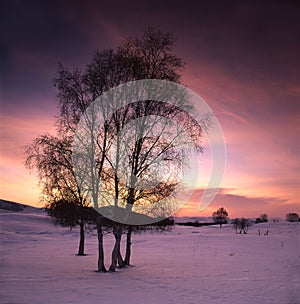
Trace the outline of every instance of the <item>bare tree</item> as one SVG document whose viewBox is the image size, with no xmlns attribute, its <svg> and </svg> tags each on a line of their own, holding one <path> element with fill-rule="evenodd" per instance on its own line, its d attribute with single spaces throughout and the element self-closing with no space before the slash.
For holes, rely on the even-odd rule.
<svg viewBox="0 0 300 304">
<path fill-rule="evenodd" d="M 107 124 L 108 132 L 99 138 L 107 138 L 109 149 L 105 151 L 100 148 L 100 153 L 104 157 L 100 174 L 105 191 L 98 191 L 95 201 L 101 213 L 105 213 L 105 206 L 124 207 L 131 212 L 134 205 L 137 212 L 144 211 L 149 215 L 159 209 L 154 204 L 171 195 L 178 182 L 170 179 L 146 189 L 142 184 L 154 179 L 152 174 L 158 174 L 158 158 L 164 155 L 165 166 L 169 163 L 170 172 L 176 173 L 175 168 L 183 167 L 184 163 L 174 148 L 179 139 L 183 137 L 183 130 L 190 132 L 190 140 L 199 144 L 201 136 L 201 128 L 183 111 L 178 108 L 184 108 L 186 99 L 182 98 L 178 100 L 178 106 L 171 106 L 164 103 L 150 100 L 142 101 L 130 104 L 119 105 L 119 110 L 112 113 L 111 117 L 105 116 L 107 109 L 112 104 L 108 104 L 100 110 L 104 115 L 103 119 Z M 183 66 L 182 60 L 172 53 L 172 49 L 174 41 L 172 35 L 163 33 L 158 30 L 148 28 L 141 37 L 131 38 L 114 51 L 98 52 L 88 66 L 85 83 L 94 97 L 106 89 L 125 81 L 152 78 L 179 81 L 180 71 Z M 125 257 L 125 264 L 129 265 L 130 261 L 132 227 L 122 227 L 116 225 L 114 232 L 116 243 L 112 255 L 111 272 L 115 269 L 117 259 L 123 264 L 119 251 L 122 233 L 125 229 L 127 233 L 127 247 Z M 168 129 L 167 118 L 181 124 L 181 129 L 173 130 Z M 128 133 L 124 132 L 124 128 L 132 121 L 137 122 Z M 151 130 L 160 124 L 161 132 L 153 136 Z M 110 192 L 111 200 L 110 201 L 106 192 Z M 167 133 L 170 141 L 166 141 Z M 98 136 L 94 142 L 100 141 Z M 90 184 L 94 183 L 92 178 Z M 89 154 L 93 155 L 94 151 Z M 112 149 L 114 153 L 110 153 Z"/>
<path fill-rule="evenodd" d="M 93 100 L 99 96 L 106 90 L 112 86 L 116 85 L 124 78 L 120 77 L 119 67 L 117 63 L 117 57 L 113 49 L 95 53 L 92 63 L 88 65 L 86 71 L 82 72 L 77 69 L 70 71 L 60 65 L 56 76 L 54 80 L 54 84 L 58 89 L 58 96 L 60 112 L 57 121 L 58 131 L 58 135 L 67 134 L 72 138 L 72 145 L 74 138 L 78 123 Z M 76 179 L 77 186 L 82 190 L 83 184 L 87 178 L 94 180 L 91 184 L 93 196 L 97 196 L 104 162 L 106 153 L 110 146 L 108 134 L 109 130 L 109 125 L 105 122 L 93 144 L 88 147 L 88 152 L 96 158 L 83 158 L 80 166 L 82 177 L 81 179 Z M 104 260 L 103 234 L 109 230 L 113 230 L 112 223 L 107 221 L 100 213 L 96 220 L 98 239 L 98 271 L 102 272 L 106 272 Z M 76 177 L 76 174 L 73 161 L 72 166 L 72 172 Z M 89 124 L 90 131 L 93 132 L 95 126 Z M 90 200 L 86 200 L 90 206 L 94 206 Z M 103 109 L 104 113 L 107 110 Z"/>
<path fill-rule="evenodd" d="M 151 217 L 162 219 L 159 215 L 169 215 L 177 208 L 173 195 L 178 182 L 177 173 L 186 167 L 186 157 L 175 149 L 180 144 L 193 144 L 196 149 L 201 150 L 202 128 L 184 111 L 192 107 L 187 103 L 184 91 L 179 94 L 175 105 L 155 100 L 146 100 L 120 105 L 115 112 L 113 103 L 98 103 L 96 112 L 102 113 L 102 127 L 95 125 L 95 118 L 89 119 L 85 114 L 87 110 L 94 106 L 92 102 L 108 90 L 120 84 L 139 79 L 160 79 L 179 82 L 182 69 L 184 65 L 182 60 L 173 53 L 174 39 L 172 35 L 153 28 L 147 28 L 141 36 L 130 38 L 122 43 L 120 47 L 97 52 L 83 72 L 76 68 L 71 71 L 60 65 L 54 83 L 58 90 L 59 115 L 57 117 L 57 136 L 43 135 L 26 148 L 27 157 L 26 164 L 28 168 L 37 168 L 43 192 L 50 204 L 61 202 L 75 202 L 83 206 L 91 206 L 100 211 L 96 220 L 98 237 L 98 271 L 106 271 L 104 263 L 103 236 L 105 232 L 110 231 L 115 235 L 115 245 L 113 249 L 110 270 L 115 271 L 116 265 L 130 264 L 132 231 L 138 227 L 126 224 L 128 214 L 143 214 L 144 218 Z M 84 140 L 84 134 L 78 134 L 78 123 L 86 118 L 87 131 L 92 135 L 88 140 L 85 151 L 75 151 L 77 164 L 74 170 L 74 141 Z M 104 208 L 112 206 L 124 210 L 123 224 L 106 220 Z M 125 261 L 121 256 L 120 245 L 123 232 L 127 234 Z M 170 174 L 162 178 L 165 174 L 159 170 L 161 161 Z M 123 132 L 134 121 L 130 132 Z M 162 200 L 166 204 L 159 204 Z M 185 136 L 188 131 L 189 137 Z"/>
<path fill-rule="evenodd" d="M 184 92 L 183 91 L 175 106 L 153 100 L 139 101 L 123 108 L 114 124 L 116 135 L 127 124 L 135 120 L 135 124 L 131 126 L 130 132 L 123 132 L 122 143 L 118 137 L 115 158 L 115 162 L 108 162 L 114 171 L 115 200 L 129 211 L 134 210 L 155 217 L 156 213 L 163 214 L 161 208 L 157 203 L 168 198 L 168 203 L 164 203 L 165 214 L 172 214 L 172 194 L 178 183 L 175 177 L 180 169 L 185 166 L 184 159 L 175 148 L 177 144 L 197 143 L 196 148 L 201 149 L 200 140 L 202 135 L 202 131 L 198 124 L 193 120 L 182 109 L 189 106 L 184 97 Z M 182 60 L 171 52 L 174 42 L 172 35 L 148 28 L 142 36 L 129 39 L 119 49 L 120 54 L 128 62 L 132 62 L 133 79 L 146 79 L 151 78 L 171 80 L 176 82 L 180 81 L 180 72 L 183 66 Z M 164 167 L 169 168 L 168 172 L 173 174 L 173 178 L 166 179 L 162 182 L 153 183 L 153 187 L 149 187 L 149 181 L 154 181 L 156 176 L 160 174 L 161 158 L 164 163 Z M 127 235 L 125 261 L 126 266 L 130 264 L 132 227 L 128 226 Z M 181 128 L 170 127 L 169 119 L 180 125 Z M 160 125 L 160 130 L 153 135 L 152 130 Z M 185 138 L 183 130 L 190 133 L 189 139 Z M 119 184 L 121 179 L 124 184 Z M 120 237 L 115 241 L 121 241 Z M 173 212 L 176 210 L 173 205 Z M 129 169 L 124 171 L 124 167 Z"/>
<path fill-rule="evenodd" d="M 251 225 L 251 223 L 249 219 L 244 218 L 238 219 L 240 218 L 237 218 L 232 221 L 233 227 L 235 229 L 236 233 L 243 234 L 247 234 L 248 230 Z M 239 229 L 239 233 L 238 231 Z"/>
<path fill-rule="evenodd" d="M 52 136 L 48 134 L 44 134 L 33 140 L 33 142 L 25 147 L 26 158 L 25 165 L 29 170 L 37 169 L 39 179 L 39 183 L 42 189 L 43 199 L 46 203 L 46 207 L 50 215 L 56 217 L 59 222 L 72 228 L 78 225 L 80 228 L 80 239 L 78 251 L 78 255 L 84 255 L 85 231 L 84 227 L 91 219 L 87 217 L 85 209 L 89 205 L 84 199 L 81 193 L 79 185 L 77 184 L 73 170 L 71 157 L 72 151 L 72 138 L 66 135 L 58 137 Z"/>
<path fill-rule="evenodd" d="M 240 224 L 240 219 L 238 218 L 234 218 L 236 219 L 232 220 L 232 222 L 231 222 L 233 226 L 233 230 L 234 228 L 237 234 L 238 233 L 238 229 Z"/>
</svg>

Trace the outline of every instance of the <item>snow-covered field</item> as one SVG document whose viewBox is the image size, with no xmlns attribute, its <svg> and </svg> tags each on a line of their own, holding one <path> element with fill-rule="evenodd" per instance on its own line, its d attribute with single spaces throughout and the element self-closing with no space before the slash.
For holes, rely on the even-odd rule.
<svg viewBox="0 0 300 304">
<path fill-rule="evenodd" d="M 166 303 L 195 304 L 201 303 L 212 304 L 217 303 L 228 304 L 252 303 L 293 304 L 300 303 L 300 223 L 290 223 L 284 222 L 259 224 L 251 227 L 247 235 L 237 235 L 229 225 L 221 229 L 217 226 L 201 227 L 197 228 L 176 226 L 172 232 L 162 234 L 150 233 L 135 235 L 133 239 L 133 250 L 132 263 L 136 266 L 119 270 L 115 273 L 95 273 L 97 258 L 97 236 L 87 235 L 86 246 L 87 256 L 81 257 L 75 255 L 79 239 L 77 230 L 71 231 L 66 228 L 56 227 L 52 224 L 50 219 L 41 212 L 19 212 L 1 211 L 1 284 L 0 303 L 76 303 L 131 304 Z M 107 265 L 110 259 L 110 247 L 113 243 L 111 236 L 105 236 L 105 246 L 109 249 L 106 253 Z M 263 232 L 269 230 L 269 236 L 257 235 L 258 228 Z"/>
</svg>

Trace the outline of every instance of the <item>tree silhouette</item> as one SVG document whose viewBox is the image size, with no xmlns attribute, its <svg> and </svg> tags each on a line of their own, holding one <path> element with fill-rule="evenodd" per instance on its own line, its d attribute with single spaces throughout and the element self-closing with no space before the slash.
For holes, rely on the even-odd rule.
<svg viewBox="0 0 300 304">
<path fill-rule="evenodd" d="M 72 228 L 78 225 L 80 228 L 80 239 L 78 251 L 78 255 L 84 255 L 84 251 L 85 235 L 84 228 L 86 221 L 83 210 L 89 205 L 84 199 L 81 193 L 80 188 L 76 181 L 73 169 L 71 156 L 72 154 L 72 137 L 66 135 L 52 136 L 48 134 L 44 134 L 33 140 L 33 142 L 25 147 L 25 152 L 27 156 L 25 163 L 26 167 L 31 170 L 37 168 L 40 187 L 42 188 L 43 198 L 50 215 L 57 218 L 58 221 Z M 68 204 L 71 206 L 64 206 Z"/>
<path fill-rule="evenodd" d="M 234 218 L 236 219 L 232 220 L 233 229 L 235 229 L 236 233 L 238 233 L 238 229 L 240 224 L 240 219 L 238 218 Z"/>
<path fill-rule="evenodd" d="M 161 219 L 159 215 L 169 215 L 175 211 L 173 193 L 178 183 L 177 173 L 186 167 L 185 158 L 175 149 L 179 142 L 186 144 L 193 143 L 196 149 L 201 150 L 202 129 L 183 109 L 192 107 L 186 102 L 185 91 L 180 92 L 176 105 L 154 100 L 143 100 L 127 104 L 118 99 L 119 108 L 109 116 L 105 114 L 115 107 L 113 103 L 98 103 L 103 117 L 103 126 L 99 129 L 90 120 L 88 126 L 91 135 L 97 130 L 97 135 L 91 137 L 91 144 L 87 148 L 88 158 L 77 158 L 76 173 L 71 160 L 74 153 L 71 148 L 74 142 L 74 137 L 83 141 L 85 136 L 76 132 L 79 121 L 92 102 L 106 91 L 121 84 L 140 79 L 158 79 L 179 82 L 184 62 L 173 53 L 174 39 L 172 35 L 153 28 L 147 28 L 141 36 L 129 38 L 116 48 L 96 52 L 84 71 L 77 69 L 69 70 L 60 64 L 53 84 L 58 90 L 59 115 L 57 117 L 57 136 L 43 135 L 26 148 L 27 158 L 26 163 L 29 168 L 37 168 L 43 192 L 51 206 L 59 202 L 79 203 L 81 207 L 92 206 L 99 211 L 96 220 L 98 236 L 98 271 L 105 271 L 103 241 L 104 230 L 108 229 L 114 234 L 115 242 L 111 257 L 110 271 L 115 271 L 117 263 L 121 266 L 130 264 L 132 231 L 140 226 L 110 221 L 103 215 L 106 211 L 117 210 L 123 214 L 142 213 L 145 217 Z M 120 245 L 123 232 L 127 234 L 125 261 L 121 256 Z M 168 171 L 168 176 L 159 181 L 161 160 Z M 171 128 L 170 120 L 181 127 Z M 152 131 L 160 126 L 160 131 L 153 135 Z M 126 132 L 126 126 L 134 122 L 130 129 Z M 157 203 L 164 199 L 166 203 L 162 206 Z M 82 192 L 89 193 L 89 197 L 83 196 Z M 184 137 L 184 131 L 189 133 L 189 137 Z M 63 149 L 56 149 L 61 144 Z M 155 88 L 159 93 L 159 86 Z"/>
<path fill-rule="evenodd" d="M 220 224 L 220 227 L 222 227 L 222 225 L 227 223 L 228 221 L 228 212 L 222 207 L 217 210 L 218 211 L 213 212 L 212 216 L 214 221 L 219 224 Z"/>
<path fill-rule="evenodd" d="M 287 213 L 286 216 L 286 221 L 292 222 L 296 222 L 300 220 L 298 219 L 300 219 L 298 214 L 296 213 Z"/>
<path fill-rule="evenodd" d="M 247 234 L 248 230 L 251 225 L 251 223 L 249 219 L 244 218 L 238 219 L 240 218 L 236 218 L 232 221 L 233 227 L 235 230 L 237 234 L 239 229 L 239 234 Z"/>
<path fill-rule="evenodd" d="M 264 213 L 263 215 L 262 213 L 258 219 L 257 217 L 255 223 L 259 223 L 268 222 L 268 215 Z"/>
</svg>

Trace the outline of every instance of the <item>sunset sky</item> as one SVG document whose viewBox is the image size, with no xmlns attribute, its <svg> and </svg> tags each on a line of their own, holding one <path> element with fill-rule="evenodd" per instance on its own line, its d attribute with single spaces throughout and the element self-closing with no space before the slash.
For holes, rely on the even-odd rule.
<svg viewBox="0 0 300 304">
<path fill-rule="evenodd" d="M 29 173 L 24 167 L 24 157 L 23 147 L 40 134 L 54 131 L 54 116 L 57 112 L 56 91 L 52 84 L 58 61 L 70 68 L 76 66 L 83 68 L 97 50 L 117 46 L 125 37 L 139 35 L 146 26 L 154 26 L 174 34 L 176 38 L 175 52 L 187 62 L 182 81 L 191 89 L 203 98 L 215 112 L 223 129 L 227 151 L 227 166 L 221 191 L 212 204 L 205 211 L 199 212 L 197 199 L 192 199 L 180 214 L 185 215 L 206 216 L 222 205 L 229 211 L 230 217 L 256 217 L 265 212 L 271 217 L 284 217 L 287 212 L 300 212 L 300 5 L 298 1 L 197 1 L 184 1 L 180 6 L 174 1 L 106 1 L 7 1 L 0 3 L 1 27 L 1 109 L 1 163 L 0 198 L 41 207 L 36 172 Z"/>
</svg>

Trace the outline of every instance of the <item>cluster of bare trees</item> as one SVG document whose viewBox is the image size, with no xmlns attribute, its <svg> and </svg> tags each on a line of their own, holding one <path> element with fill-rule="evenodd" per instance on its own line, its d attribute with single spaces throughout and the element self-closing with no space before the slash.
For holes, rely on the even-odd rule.
<svg viewBox="0 0 300 304">
<path fill-rule="evenodd" d="M 248 230 L 251 225 L 251 223 L 249 219 L 243 218 L 235 218 L 232 222 L 233 229 L 235 229 L 236 233 L 243 234 L 247 234 Z"/>
<path fill-rule="evenodd" d="M 178 83 L 184 65 L 182 60 L 173 53 L 174 40 L 171 34 L 148 27 L 143 35 L 126 40 L 118 48 L 97 51 L 84 71 L 78 69 L 70 70 L 60 65 L 53 83 L 58 90 L 59 114 L 57 118 L 57 132 L 55 136 L 48 134 L 41 135 L 26 147 L 26 167 L 37 170 L 44 197 L 48 204 L 49 213 L 70 226 L 80 225 L 80 242 L 78 254 L 84 255 L 84 225 L 91 222 L 96 223 L 98 238 L 98 271 L 105 272 L 103 237 L 106 232 L 114 233 L 115 243 L 111 257 L 110 271 L 115 271 L 117 264 L 121 267 L 130 264 L 132 232 L 136 229 L 154 229 L 153 221 L 159 229 L 169 224 L 162 220 L 176 210 L 173 193 L 179 182 L 179 172 L 186 167 L 186 151 L 176 149 L 178 145 L 192 146 L 201 151 L 201 142 L 202 128 L 184 111 L 189 107 L 184 91 L 177 93 L 178 98 L 175 104 L 154 100 L 136 100 L 122 104 L 123 93 L 105 102 L 98 102 L 97 107 L 89 117 L 85 116 L 87 109 L 90 110 L 97 98 L 110 89 L 119 85 L 141 79 L 160 79 Z M 78 126 L 82 121 L 82 117 L 86 117 L 86 126 L 91 135 L 85 143 L 86 133 L 78 133 Z M 121 237 L 126 233 L 126 251 L 124 259 L 120 251 Z M 128 221 L 128 215 L 140 214 L 141 222 Z M 149 226 L 140 226 L 142 222 L 149 222 Z M 99 212 L 88 211 L 91 206 Z M 160 92 L 160 86 L 151 89 Z M 166 171 L 161 172 L 162 162 Z M 116 111 L 116 107 L 113 102 L 119 103 Z M 90 118 L 99 115 L 103 117 Z"/>
</svg>

